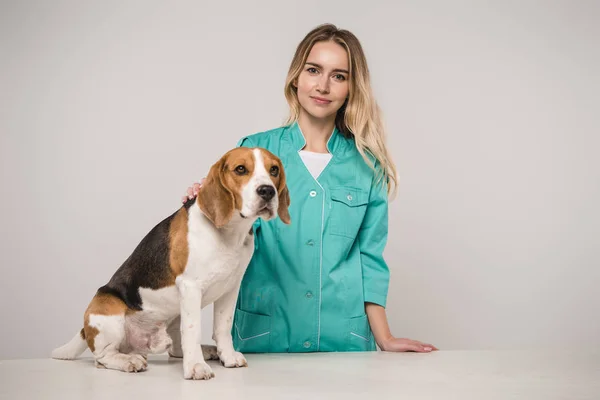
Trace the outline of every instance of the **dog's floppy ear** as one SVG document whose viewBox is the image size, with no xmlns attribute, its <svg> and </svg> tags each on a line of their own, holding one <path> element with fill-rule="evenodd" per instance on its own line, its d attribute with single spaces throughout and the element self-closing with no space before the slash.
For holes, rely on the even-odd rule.
<svg viewBox="0 0 600 400">
<path fill-rule="evenodd" d="M 289 225 L 291 223 L 291 219 L 289 213 L 288 208 L 291 202 L 288 189 L 284 170 L 282 165 L 280 169 L 280 178 L 278 192 L 278 215 L 282 222 Z"/>
<path fill-rule="evenodd" d="M 225 162 L 226 158 L 224 155 L 219 161 L 212 166 L 198 193 L 198 203 L 202 211 L 211 222 L 218 228 L 220 228 L 229 222 L 233 215 L 234 209 L 234 195 L 224 183 L 225 169 L 226 167 Z"/>
</svg>

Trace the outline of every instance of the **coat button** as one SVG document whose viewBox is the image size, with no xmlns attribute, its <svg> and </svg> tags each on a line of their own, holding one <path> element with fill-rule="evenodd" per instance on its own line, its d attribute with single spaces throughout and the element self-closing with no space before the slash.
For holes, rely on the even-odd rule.
<svg viewBox="0 0 600 400">
<path fill-rule="evenodd" d="M 311 197 L 315 197 L 317 194 L 317 192 L 313 190 L 314 191 L 312 191 L 309 193 Z"/>
<path fill-rule="evenodd" d="M 306 348 L 310 348 L 311 347 L 311 343 L 309 341 L 305 341 L 307 342 L 304 342 L 303 346 Z"/>
<path fill-rule="evenodd" d="M 350 202 L 353 198 L 349 193 L 347 196 L 347 198 Z"/>
<path fill-rule="evenodd" d="M 312 291 L 311 293 L 310 291 L 306 293 L 306 297 L 310 299 L 311 297 L 312 299 L 313 294 L 312 296 Z"/>
<path fill-rule="evenodd" d="M 309 240 L 305 243 L 307 244 L 305 245 L 312 246 L 314 245 L 314 241 L 313 240 Z"/>
</svg>

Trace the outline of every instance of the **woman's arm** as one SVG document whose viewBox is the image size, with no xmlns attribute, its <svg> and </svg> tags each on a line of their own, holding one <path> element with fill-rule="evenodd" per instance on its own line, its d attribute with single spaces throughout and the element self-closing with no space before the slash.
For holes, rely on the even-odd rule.
<svg viewBox="0 0 600 400">
<path fill-rule="evenodd" d="M 404 352 L 408 351 L 421 352 L 428 352 L 439 349 L 432 345 L 409 339 L 395 338 L 391 333 L 387 319 L 386 313 L 384 307 L 373 303 L 365 303 L 365 307 L 369 322 L 377 344 L 381 350 L 393 352 Z"/>
</svg>

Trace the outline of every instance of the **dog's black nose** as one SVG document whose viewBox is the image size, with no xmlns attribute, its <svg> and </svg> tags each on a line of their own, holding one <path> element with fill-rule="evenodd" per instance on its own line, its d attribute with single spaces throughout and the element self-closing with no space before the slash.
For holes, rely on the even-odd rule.
<svg viewBox="0 0 600 400">
<path fill-rule="evenodd" d="M 262 185 L 257 188 L 257 192 L 260 197 L 267 201 L 271 200 L 274 196 L 275 194 L 275 190 L 273 186 L 269 185 Z"/>
</svg>

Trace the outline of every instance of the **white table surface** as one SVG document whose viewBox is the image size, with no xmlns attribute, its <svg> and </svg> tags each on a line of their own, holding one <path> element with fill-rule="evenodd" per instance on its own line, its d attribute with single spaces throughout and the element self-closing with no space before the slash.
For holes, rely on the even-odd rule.
<svg viewBox="0 0 600 400">
<path fill-rule="evenodd" d="M 157 399 L 304 399 L 360 399 L 365 400 L 388 399 L 458 399 L 462 400 L 521 399 L 589 399 L 600 400 L 600 351 L 591 352 L 583 347 L 576 351 L 441 351 L 428 354 L 371 352 L 365 353 L 334 353 L 246 355 L 250 366 L 239 369 L 227 369 L 214 361 L 209 362 L 217 376 L 209 381 L 187 381 L 182 378 L 182 360 L 159 356 L 150 357 L 148 371 L 134 374 L 95 368 L 91 358 L 68 361 L 45 359 L 13 360 L 0 361 L 0 399 L 86 399 L 132 399 L 136 400 Z"/>
</svg>

